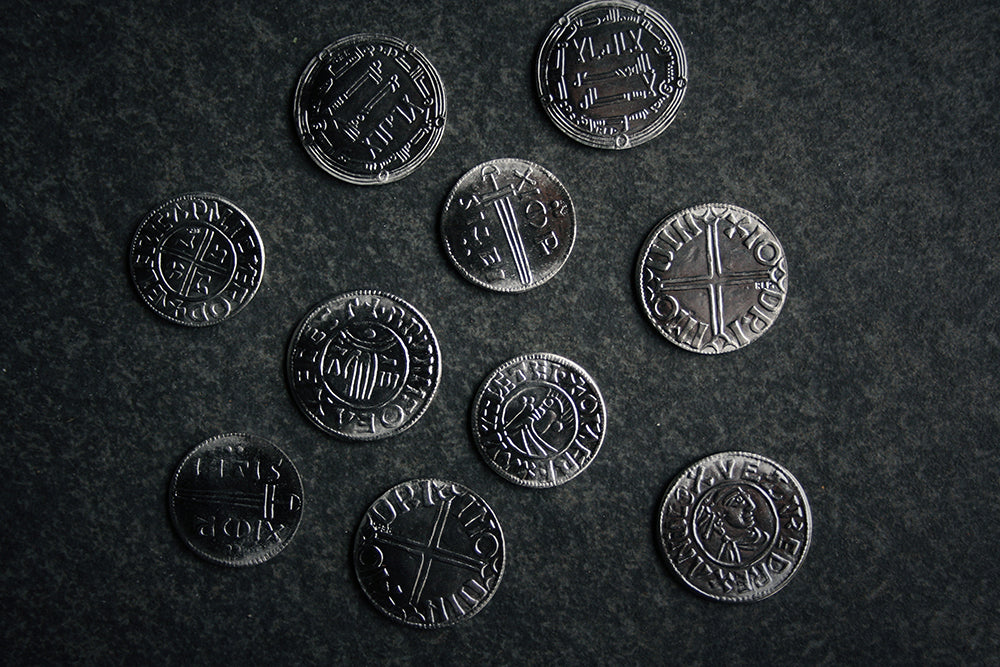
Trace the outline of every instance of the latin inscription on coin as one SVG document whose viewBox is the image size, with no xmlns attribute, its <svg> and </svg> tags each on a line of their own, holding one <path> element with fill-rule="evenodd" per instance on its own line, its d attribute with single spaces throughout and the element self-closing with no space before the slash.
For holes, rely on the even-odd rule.
<svg viewBox="0 0 1000 667">
<path fill-rule="evenodd" d="M 303 492 L 299 476 L 292 462 L 279 448 L 262 438 L 245 434 L 227 434 L 214 437 L 200 444 L 187 455 L 178 467 L 170 485 L 169 496 L 170 513 L 177 531 L 188 546 L 199 555 L 211 561 L 232 566 L 254 565 L 269 559 L 285 548 L 297 529 L 301 517 Z"/>
<path fill-rule="evenodd" d="M 663 499 L 659 519 L 660 541 L 668 563 L 684 582 L 699 593 L 720 601 L 747 602 L 763 599 L 777 592 L 799 568 L 810 545 L 812 518 L 806 495 L 797 480 L 784 468 L 763 456 L 742 452 L 725 452 L 708 457 L 687 468 L 671 485 Z"/>
<path fill-rule="evenodd" d="M 464 277 L 481 286 L 498 291 L 521 292 L 546 282 L 561 268 L 573 248 L 576 226 L 574 210 L 567 191 L 553 174 L 536 164 L 521 159 L 498 159 L 481 164 L 464 175 L 453 188 L 444 205 L 441 228 L 447 254 Z"/>
<path fill-rule="evenodd" d="M 429 324 L 417 310 L 398 297 L 378 291 L 358 291 L 337 296 L 317 306 L 302 320 L 293 336 L 288 352 L 288 379 L 294 399 L 309 419 L 327 433 L 351 440 L 374 440 L 394 435 L 412 426 L 426 410 L 436 390 L 440 376 L 440 356 L 437 341 Z"/>
<path fill-rule="evenodd" d="M 785 302 L 788 288 L 787 262 L 781 244 L 762 219 L 749 211 L 733 205 L 712 203 L 688 208 L 665 218 L 652 231 L 640 252 L 637 269 L 637 279 L 642 307 L 658 331 L 670 341 L 690 351 L 712 354 L 736 350 L 755 340 L 774 323 Z"/>
<path fill-rule="evenodd" d="M 430 628 L 446 626 L 470 617 L 480 611 L 494 595 L 504 571 L 505 545 L 499 522 L 491 509 L 480 496 L 459 484 L 431 479 L 421 479 L 402 483 L 392 488 L 375 501 L 363 517 L 355 539 L 354 560 L 357 577 L 366 595 L 377 608 L 393 619 L 412 626 Z"/>
<path fill-rule="evenodd" d="M 322 50 L 308 65 L 301 76 L 294 97 L 294 117 L 299 136 L 308 154 L 326 172 L 347 182 L 364 185 L 386 183 L 398 180 L 411 173 L 433 153 L 443 135 L 446 117 L 446 102 L 443 84 L 436 70 L 417 48 L 393 37 L 360 33 L 341 39 Z"/>
<path fill-rule="evenodd" d="M 553 354 L 537 353 L 514 358 L 496 369 L 482 385 L 475 399 L 472 411 L 474 441 L 488 464 L 501 476 L 517 484 L 533 487 L 549 487 L 561 484 L 580 474 L 596 457 L 605 436 L 606 412 L 604 402 L 596 383 L 581 367 L 569 360 Z"/>
<path fill-rule="evenodd" d="M 187 194 L 168 200 L 146 215 L 138 226 L 132 240 L 130 252 L 130 268 L 133 281 L 142 299 L 154 312 L 175 323 L 191 326 L 204 326 L 218 323 L 237 313 L 253 298 L 261 282 L 264 266 L 264 249 L 257 230 L 247 215 L 233 203 L 219 196 L 208 194 Z"/>
<path fill-rule="evenodd" d="M 687 64 L 681 41 L 672 26 L 653 9 L 631 0 L 597 0 L 584 3 L 569 11 L 550 29 L 539 51 L 536 72 L 537 90 L 546 112 L 559 129 L 572 138 L 591 147 L 611 149 L 624 149 L 641 144 L 661 134 L 676 116 L 687 86 Z"/>
</svg>

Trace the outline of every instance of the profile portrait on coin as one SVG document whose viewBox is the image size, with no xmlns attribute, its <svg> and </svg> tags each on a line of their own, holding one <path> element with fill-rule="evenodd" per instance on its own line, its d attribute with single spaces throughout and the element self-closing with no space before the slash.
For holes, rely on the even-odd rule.
<svg viewBox="0 0 1000 667">
<path fill-rule="evenodd" d="M 754 499 L 754 495 L 760 495 L 752 487 L 736 484 L 719 486 L 705 495 L 699 503 L 695 515 L 696 534 L 700 543 L 714 559 L 725 565 L 735 565 L 754 560 L 768 547 L 774 535 L 774 513 L 768 510 L 769 504 L 764 498 Z"/>
</svg>

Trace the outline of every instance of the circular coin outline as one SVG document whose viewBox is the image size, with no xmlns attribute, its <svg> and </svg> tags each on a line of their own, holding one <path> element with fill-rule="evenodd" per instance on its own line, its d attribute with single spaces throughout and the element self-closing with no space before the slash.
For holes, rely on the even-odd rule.
<svg viewBox="0 0 1000 667">
<path fill-rule="evenodd" d="M 322 49 L 312 58 L 298 79 L 293 98 L 293 119 L 300 142 L 308 155 L 324 172 L 340 180 L 356 185 L 381 185 L 395 182 L 409 175 L 423 164 L 436 150 L 443 136 L 447 122 L 447 100 L 442 78 L 428 58 L 414 45 L 393 36 L 377 33 L 357 33 L 340 38 Z M 333 54 L 352 47 L 365 47 L 373 49 L 381 47 L 396 49 L 415 59 L 424 71 L 431 90 L 431 95 L 420 102 L 436 113 L 427 119 L 430 125 L 428 142 L 415 153 L 405 155 L 399 166 L 389 169 L 382 167 L 370 172 L 353 171 L 340 165 L 335 158 L 321 149 L 319 143 L 314 137 L 304 105 L 304 100 L 311 84 L 311 77 Z"/>
<path fill-rule="evenodd" d="M 136 227 L 129 246 L 129 270 L 133 285 L 143 302 L 160 317 L 176 324 L 192 327 L 202 327 L 216 325 L 236 315 L 254 298 L 262 282 L 265 265 L 264 245 L 258 230 L 246 212 L 227 198 L 212 193 L 196 192 L 178 195 L 165 200 L 145 214 Z M 222 288 L 216 288 L 208 298 L 194 299 L 178 293 L 161 273 L 162 246 L 180 231 L 194 224 L 223 236 L 229 249 L 235 253 L 227 282 Z M 190 263 L 185 280 L 195 279 L 195 267 L 206 267 L 205 256 L 210 249 L 207 241 L 194 251 L 194 256 L 186 258 Z M 194 219 L 177 220 L 176 214 L 183 203 L 192 203 L 190 214 Z M 157 229 L 171 212 L 175 213 L 175 221 Z M 220 214 L 219 205 L 231 209 L 232 215 Z M 249 277 L 248 281 L 234 285 L 236 276 Z M 197 210 L 197 201 L 206 204 L 206 211 Z M 248 240 L 253 251 L 242 251 Z M 235 230 L 221 228 L 236 222 Z M 208 216 L 207 222 L 198 218 L 200 213 Z M 241 235 L 245 237 L 234 243 L 234 238 Z"/>
<path fill-rule="evenodd" d="M 326 433 L 347 441 L 373 441 L 395 436 L 409 429 L 423 416 L 433 399 L 439 386 L 442 366 L 440 350 L 436 336 L 428 320 L 411 304 L 397 296 L 381 290 L 364 289 L 342 293 L 326 299 L 313 307 L 302 317 L 289 342 L 286 360 L 286 370 L 289 389 L 296 404 L 309 421 Z M 420 400 L 411 405 L 410 412 L 392 403 L 403 391 L 397 392 L 390 401 L 390 407 L 398 407 L 403 416 L 399 425 L 377 428 L 374 411 L 371 416 L 371 432 L 358 432 L 353 429 L 346 430 L 327 423 L 305 400 L 298 389 L 295 356 L 306 353 L 296 348 L 308 327 L 322 315 L 332 315 L 335 309 L 349 308 L 351 300 L 356 300 L 355 308 L 361 306 L 363 300 L 375 299 L 373 304 L 365 303 L 364 307 L 377 308 L 383 300 L 390 302 L 388 308 L 396 308 L 408 316 L 422 328 L 417 334 L 425 334 L 417 347 L 405 349 L 411 360 L 426 347 L 429 354 L 426 366 L 432 367 L 426 380 L 429 384 Z M 412 386 L 414 363 L 409 363 L 407 377 L 403 379 L 403 389 L 411 389 L 413 393 L 419 393 L 419 389 Z M 331 406 L 354 410 L 358 409 L 346 404 L 334 392 L 326 390 L 341 403 L 338 407 L 333 401 L 326 401 Z M 325 385 L 325 374 L 317 372 L 313 384 Z M 315 370 L 310 363 L 304 370 L 307 375 Z M 354 319 L 336 323 L 334 331 L 348 321 L 358 321 Z M 319 341 L 327 340 L 328 333 L 323 332 Z M 387 320 L 379 320 L 380 325 L 386 326 Z M 370 410 L 385 408 L 384 404 Z M 317 400 L 322 396 L 321 388 Z M 353 417 L 347 424 L 354 423 Z"/>
<path fill-rule="evenodd" d="M 493 598 L 506 570 L 507 553 L 502 528 L 496 514 L 484 498 L 464 485 L 435 478 L 418 478 L 398 483 L 383 493 L 368 507 L 358 525 L 352 550 L 352 558 L 356 578 L 365 595 L 375 608 L 395 621 L 420 629 L 433 629 L 450 626 L 468 619 L 480 612 Z M 416 498 L 413 487 L 418 487 L 430 500 L 434 500 L 431 485 L 436 485 L 437 496 L 444 489 L 450 488 L 459 492 L 452 499 L 464 494 L 473 499 L 458 511 L 458 517 L 475 504 L 477 512 L 462 524 L 467 528 L 479 529 L 485 520 L 488 527 L 476 532 L 473 547 L 478 547 L 484 533 L 495 530 L 497 551 L 487 557 L 478 573 L 483 578 L 471 586 L 466 581 L 454 591 L 447 602 L 452 605 L 474 602 L 470 610 L 459 609 L 465 613 L 434 622 L 432 606 L 432 621 L 421 621 L 416 614 L 413 618 L 407 616 L 407 610 L 419 612 L 415 602 L 408 602 L 409 607 L 393 610 L 375 596 L 370 587 L 378 576 L 379 584 L 389 597 L 393 592 L 391 574 L 385 564 L 385 555 L 377 545 L 378 539 L 395 541 L 395 546 L 413 555 L 419 553 L 420 563 L 411 586 L 411 597 L 423 591 L 435 555 L 454 558 L 453 563 L 466 568 L 476 565 L 468 554 L 450 554 L 441 545 L 441 538 L 451 510 L 451 499 L 437 513 L 426 545 L 407 538 L 393 540 L 392 523 L 398 517 L 393 500 L 409 512 L 415 509 L 405 506 Z M 362 550 L 370 546 L 379 553 L 379 563 L 362 565 Z M 394 517 L 389 520 L 376 510 L 381 502 L 383 511 L 391 507 Z M 484 573 L 498 558 L 500 567 L 492 566 L 493 576 L 487 577 Z M 394 583 L 398 595 L 406 594 L 397 579 Z M 445 600 L 442 596 L 440 608 L 447 612 Z M 398 492 L 408 487 L 409 494 Z"/>
<path fill-rule="evenodd" d="M 211 562 L 231 567 L 241 567 L 257 565 L 269 560 L 285 549 L 294 537 L 300 524 L 304 505 L 304 493 L 301 478 L 293 461 L 282 449 L 265 438 L 247 433 L 234 432 L 216 435 L 205 440 L 190 450 L 177 466 L 169 484 L 168 495 L 168 507 L 174 529 L 187 547 L 199 556 Z M 178 493 L 178 485 L 190 461 L 220 447 L 225 447 L 228 451 L 250 447 L 266 452 L 272 457 L 264 474 L 274 472 L 272 466 L 287 462 L 288 466 L 282 469 L 281 473 L 291 472 L 292 488 L 283 490 L 298 498 L 298 508 L 288 534 L 275 545 L 270 545 L 249 555 L 234 559 L 213 551 L 194 541 L 179 514 L 177 502 L 185 496 Z M 286 526 L 282 525 L 275 529 L 267 519 L 274 519 L 277 485 L 264 483 L 264 489 L 260 500 L 263 517 L 259 520 L 258 531 L 267 530 L 271 533 L 266 538 L 276 537 Z M 256 500 L 245 497 L 247 492 L 208 490 L 200 493 L 195 491 L 187 501 L 208 503 L 219 502 L 220 495 L 229 496 L 231 502 L 246 507 Z M 226 536 L 233 519 L 228 519 L 220 525 L 212 515 L 212 521 L 201 526 L 200 531 L 210 528 L 214 539 L 217 526 Z M 248 525 L 252 534 L 252 525 L 245 519 L 237 519 L 236 524 L 237 539 L 243 523 Z M 260 475 L 260 458 L 253 469 L 255 475 Z M 245 478 L 249 466 L 240 474 Z"/>
<path fill-rule="evenodd" d="M 549 488 L 566 483 L 581 474 L 596 458 L 606 437 L 607 423 L 606 404 L 597 384 L 585 369 L 567 358 L 551 353 L 538 352 L 518 356 L 505 362 L 491 372 L 481 384 L 471 406 L 470 417 L 473 441 L 488 466 L 499 475 L 508 481 L 521 486 L 533 488 Z M 482 431 L 492 427 L 486 415 L 488 410 L 498 418 L 505 412 L 504 400 L 526 384 L 528 377 L 517 384 L 504 375 L 507 371 L 521 365 L 531 366 L 533 362 L 545 362 L 562 367 L 577 375 L 584 383 L 573 385 L 578 389 L 583 386 L 596 398 L 597 405 L 594 410 L 587 411 L 593 421 L 585 424 L 579 417 L 580 406 L 573 402 L 577 417 L 576 434 L 567 446 L 547 457 L 529 456 L 517 449 L 518 455 L 511 454 L 510 448 L 501 444 L 496 446 L 486 442 Z M 516 474 L 507 469 L 514 460 L 530 474 L 540 469 L 547 477 L 539 482 Z M 498 400 L 491 397 L 491 384 L 506 380 L 507 391 Z M 572 469 L 558 470 L 556 463 L 565 456 L 572 462 Z M 541 378 L 537 366 L 532 370 L 539 384 L 546 384 L 549 380 Z M 579 449 L 585 453 L 580 461 L 571 454 L 570 449 Z M 499 463 L 496 459 L 503 451 L 508 454 L 506 464 Z M 577 440 L 589 436 L 587 446 Z M 489 430 L 502 443 L 502 435 Z"/>
<path fill-rule="evenodd" d="M 687 466 L 671 481 L 662 497 L 657 515 L 657 537 L 661 554 L 677 578 L 696 593 L 720 602 L 743 603 L 756 602 L 772 596 L 784 587 L 800 569 L 811 546 L 813 529 L 811 508 L 805 492 L 798 480 L 783 466 L 765 456 L 745 451 L 728 451 L 709 455 Z M 765 553 L 759 554 L 744 567 L 728 566 L 707 551 L 697 534 L 697 516 L 693 521 L 691 515 L 707 495 L 726 485 L 752 487 L 767 499 L 776 524 L 774 536 L 755 536 L 768 541 Z M 696 584 L 691 575 L 697 570 L 709 574 L 725 571 L 726 583 L 735 591 L 737 582 L 742 584 L 760 573 L 752 570 L 766 560 L 785 564 L 780 571 L 764 573 L 773 585 L 750 590 L 748 594 L 726 591 L 714 592 Z M 706 481 L 705 470 L 714 465 L 711 475 L 740 475 L 720 479 L 702 489 L 701 484 Z M 738 542 L 734 539 L 728 548 L 739 550 Z M 756 528 L 751 520 L 744 530 Z M 684 483 L 696 486 L 693 493 Z M 679 563 L 685 563 L 686 574 L 682 570 Z M 798 553 L 789 553 L 787 549 L 798 549 Z M 787 503 L 776 507 L 783 499 Z M 766 482 L 771 492 L 762 485 Z M 742 465 L 733 459 L 742 459 Z"/>
</svg>

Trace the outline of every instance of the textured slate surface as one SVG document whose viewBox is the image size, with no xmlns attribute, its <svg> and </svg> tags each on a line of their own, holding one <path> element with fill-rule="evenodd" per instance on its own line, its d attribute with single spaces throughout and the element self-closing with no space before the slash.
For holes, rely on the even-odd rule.
<svg viewBox="0 0 1000 667">
<path fill-rule="evenodd" d="M 1000 8 L 988 2 L 847 8 L 816 2 L 655 4 L 682 36 L 690 67 L 690 87 L 678 118 L 661 138 L 628 152 L 597 152 L 563 137 L 542 114 L 530 84 L 534 50 L 568 2 L 476 4 L 443 0 L 429 3 L 177 3 L 171 8 L 95 7 L 88 3 L 5 3 L 0 38 L 0 384 L 6 524 L 0 558 L 0 639 L 9 664 L 78 661 L 98 663 L 713 663 L 976 662 L 998 655 L 996 518 L 1000 513 L 997 245 Z M 654 543 L 653 516 L 666 483 L 685 465 L 711 452 L 740 448 L 771 456 L 794 472 L 808 492 L 815 520 L 814 546 L 798 576 L 778 596 L 751 606 L 728 606 L 694 597 L 668 574 Z M 438 333 L 445 366 L 439 393 L 419 424 L 394 440 L 358 445 L 332 441 L 300 416 L 286 391 L 281 362 L 293 325 L 312 303 L 356 287 L 391 290 L 420 308 Z M 372 189 L 338 183 L 313 166 L 294 138 L 289 109 L 297 75 L 316 51 L 339 36 L 361 31 L 385 32 L 418 44 L 440 71 L 449 94 L 449 121 L 441 147 L 421 169 L 398 183 Z M 745 350 L 712 359 L 681 351 L 657 336 L 636 307 L 632 276 L 636 253 L 648 230 L 669 210 L 712 200 L 736 202 L 767 219 L 790 257 L 790 297 L 775 328 Z M 422 476 L 453 478 L 486 496 L 503 523 L 511 559 L 495 600 L 472 621 L 438 633 L 393 625 L 366 602 L 348 564 L 353 531 L 368 503 L 397 481 Z M 563 354 L 589 369 L 609 404 L 608 438 L 595 464 L 563 488 L 538 491 L 514 487 L 487 470 L 469 441 L 466 410 L 482 377 L 503 360 L 533 350 Z M 238 429 L 271 438 L 294 458 L 305 483 L 306 508 L 296 540 L 268 565 L 235 571 L 204 563 L 185 549 L 170 528 L 164 497 L 170 471 L 188 449 L 213 434 Z M 491 294 L 464 281 L 444 259 L 436 217 L 452 182 L 479 161 L 506 156 L 524 157 L 552 169 L 570 190 L 579 213 L 578 243 L 563 270 L 545 286 L 521 295 Z M 268 254 L 264 284 L 251 305 L 227 324 L 190 331 L 160 320 L 141 304 L 128 281 L 125 256 L 134 224 L 159 199 L 201 189 L 239 202 L 259 226 Z"/>
</svg>

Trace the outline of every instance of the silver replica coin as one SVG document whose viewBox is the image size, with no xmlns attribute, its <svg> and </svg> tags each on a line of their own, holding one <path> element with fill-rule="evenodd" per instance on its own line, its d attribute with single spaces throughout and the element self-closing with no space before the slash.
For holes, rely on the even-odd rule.
<svg viewBox="0 0 1000 667">
<path fill-rule="evenodd" d="M 132 279 L 141 298 L 154 312 L 175 323 L 190 326 L 205 326 L 219 323 L 237 313 L 250 302 L 261 284 L 264 267 L 264 249 L 259 233 L 247 214 L 230 201 L 213 194 L 185 194 L 166 201 L 147 214 L 137 226 L 130 246 L 130 268 Z"/>
<path fill-rule="evenodd" d="M 768 597 L 782 588 L 799 568 L 810 546 L 812 527 L 810 507 L 801 485 L 785 468 L 764 456 L 743 452 L 724 452 L 707 457 L 688 467 L 672 482 L 663 499 L 658 521 L 660 543 L 668 563 L 683 582 L 699 593 L 717 600 L 731 602 L 752 602 Z"/>
<path fill-rule="evenodd" d="M 356 535 L 353 558 L 357 577 L 365 594 L 378 609 L 393 619 L 408 625 L 427 629 L 447 626 L 473 616 L 488 603 L 496 591 L 505 568 L 505 543 L 497 517 L 483 498 L 462 485 L 434 479 L 418 479 L 398 484 L 378 498 L 365 513 Z"/>
<path fill-rule="evenodd" d="M 677 33 L 663 17 L 648 6 L 628 0 L 598 0 L 584 3 L 570 10 L 551 27 L 539 50 L 536 71 L 537 91 L 545 111 L 558 128 L 570 137 L 588 146 L 607 149 L 624 149 L 639 145 L 660 135 L 675 118 L 687 86 L 687 66 L 685 53 Z"/>
<path fill-rule="evenodd" d="M 515 358 L 498 367 L 481 386 L 474 400 L 472 411 L 472 429 L 474 441 L 487 463 L 501 476 L 514 483 L 530 487 L 552 487 L 569 481 L 588 467 L 600 450 L 606 432 L 606 407 L 597 385 L 584 369 L 570 360 L 554 354 L 536 353 Z"/>
<path fill-rule="evenodd" d="M 446 122 L 446 98 L 441 78 L 431 63 L 415 46 L 393 37 L 369 34 L 359 34 L 343 38 L 326 47 L 313 58 L 301 75 L 294 96 L 294 119 L 300 139 L 307 153 L 328 174 L 353 184 L 366 185 L 394 182 L 410 174 L 432 154 L 441 140 Z"/>
<path fill-rule="evenodd" d="M 288 351 L 287 370 L 291 393 L 306 416 L 324 432 L 349 440 L 375 440 L 395 435 L 409 428 L 423 415 L 434 395 L 440 379 L 441 365 L 438 343 L 430 324 L 414 307 L 396 296 L 379 291 L 363 290 L 339 295 L 320 304 L 305 316 L 294 333 Z"/>
<path fill-rule="evenodd" d="M 788 289 L 788 277 L 785 253 L 777 238 L 760 217 L 738 206 L 714 203 L 695 206 L 665 217 L 651 232 L 640 252 L 637 267 L 637 281 L 641 304 L 650 321 L 665 338 L 687 350 L 707 354 L 727 352 L 742 348 L 758 338 L 772 325 L 784 305 Z"/>
<path fill-rule="evenodd" d="M 210 438 L 193 449 L 178 466 L 169 488 L 169 509 L 175 528 L 185 543 L 195 552 L 206 559 L 229 566 L 244 566 L 262 563 L 283 550 L 296 532 L 302 513 L 303 490 L 299 475 L 291 460 L 276 446 L 262 438 L 247 434 L 233 433 Z"/>
</svg>

